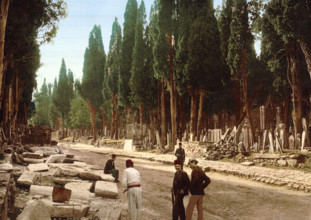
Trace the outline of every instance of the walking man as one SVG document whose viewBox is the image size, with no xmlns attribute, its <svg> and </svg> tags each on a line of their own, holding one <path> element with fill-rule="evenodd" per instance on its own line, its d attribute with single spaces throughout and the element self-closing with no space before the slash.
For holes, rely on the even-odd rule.
<svg viewBox="0 0 311 220">
<path fill-rule="evenodd" d="M 177 150 L 176 148 L 175 155 L 177 157 L 177 161 L 178 159 L 181 163 L 181 169 L 183 169 L 183 165 L 185 160 L 185 152 L 183 148 L 182 149 L 182 144 L 183 143 L 179 142 L 179 147 Z"/>
<path fill-rule="evenodd" d="M 128 195 L 128 210 L 131 220 L 140 220 L 141 212 L 141 205 L 142 197 L 141 192 L 142 194 L 141 185 L 141 180 L 139 171 L 138 171 L 134 168 L 134 164 L 132 160 L 126 160 L 126 166 L 127 168 L 123 171 L 122 180 L 122 184 L 125 189 L 124 192 L 127 191 Z"/>
<path fill-rule="evenodd" d="M 111 159 L 109 159 L 106 163 L 104 170 L 104 173 L 107 174 L 113 174 L 111 175 L 115 178 L 115 182 L 117 183 L 121 181 L 117 180 L 119 179 L 119 170 L 115 169 L 115 165 L 114 162 L 116 158 L 116 155 L 114 154 L 113 153 Z"/>
<path fill-rule="evenodd" d="M 186 172 L 184 172 L 181 168 L 181 162 L 178 160 L 174 160 L 174 164 L 176 171 L 175 176 L 174 174 L 173 186 L 171 190 L 172 194 L 173 204 L 173 210 L 172 214 L 173 216 L 172 220 L 178 220 L 178 217 L 180 217 L 180 220 L 185 220 L 185 210 L 184 206 L 183 201 L 184 196 L 188 195 L 188 188 L 190 184 L 190 181 L 188 176 Z"/>
<path fill-rule="evenodd" d="M 211 180 L 199 166 L 197 166 L 198 162 L 195 158 L 191 158 L 189 161 L 190 167 L 192 169 L 190 186 L 189 190 L 191 194 L 186 210 L 186 220 L 191 220 L 192 218 L 193 211 L 195 206 L 197 206 L 198 214 L 198 220 L 203 220 L 203 198 L 205 194 L 204 189 L 210 184 Z"/>
</svg>

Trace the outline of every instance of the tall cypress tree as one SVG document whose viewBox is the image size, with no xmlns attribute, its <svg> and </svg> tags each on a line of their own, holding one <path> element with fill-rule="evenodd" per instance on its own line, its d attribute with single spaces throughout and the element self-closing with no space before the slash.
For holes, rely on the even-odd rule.
<svg viewBox="0 0 311 220">
<path fill-rule="evenodd" d="M 109 103 L 108 107 L 110 110 L 106 111 L 111 113 L 111 138 L 115 138 L 118 139 L 118 126 L 119 122 L 118 105 L 118 98 L 117 96 L 120 91 L 119 90 L 118 83 L 120 79 L 119 77 L 120 73 L 121 48 L 122 41 L 121 28 L 116 17 L 112 26 L 112 30 L 109 47 L 109 51 L 105 68 L 105 78 L 102 93 L 105 99 L 105 103 Z M 107 109 L 107 104 L 106 107 Z"/>
<path fill-rule="evenodd" d="M 77 88 L 80 94 L 86 101 L 89 107 L 92 124 L 93 136 L 93 141 L 96 141 L 97 136 L 96 117 L 96 112 L 100 107 L 103 102 L 102 90 L 103 86 L 104 74 L 104 69 L 106 60 L 106 56 L 102 39 L 101 27 L 98 25 L 94 25 L 89 37 L 89 44 L 85 51 L 84 59 L 82 83 L 77 82 Z"/>
<path fill-rule="evenodd" d="M 133 51 L 134 46 L 135 42 L 135 31 L 137 15 L 137 0 L 128 0 L 125 11 L 124 16 L 123 32 L 122 49 L 120 68 L 119 80 L 118 84 L 119 92 L 118 96 L 119 98 L 119 105 L 125 107 L 128 114 L 131 105 L 130 100 L 130 93 L 129 80 L 131 76 L 131 71 Z"/>
<path fill-rule="evenodd" d="M 196 5 L 197 17 L 192 24 L 189 31 L 190 33 L 188 43 L 188 57 L 185 69 L 185 75 L 187 83 L 187 87 L 191 97 L 191 133 L 199 139 L 201 130 L 203 106 L 204 99 L 207 94 L 213 94 L 221 85 L 222 76 L 220 42 L 220 36 L 216 19 L 214 15 L 214 9 L 210 8 L 208 4 L 206 5 Z M 197 98 L 199 98 L 199 104 L 197 107 Z M 198 114 L 196 114 L 196 110 L 199 105 Z M 195 123 L 197 117 L 197 126 Z"/>
<path fill-rule="evenodd" d="M 140 118 L 140 124 L 141 138 L 142 136 L 143 119 L 144 103 L 145 91 L 148 90 L 147 85 L 148 72 L 145 72 L 146 68 L 145 66 L 146 64 L 145 49 L 146 51 L 146 41 L 145 43 L 146 38 L 144 35 L 145 32 L 144 27 L 146 23 L 146 19 L 145 6 L 144 1 L 142 0 L 137 14 L 135 34 L 135 45 L 133 51 L 133 58 L 131 72 L 131 77 L 129 83 L 131 91 L 131 95 L 133 102 L 134 107 L 138 107 L 139 114 Z"/>
<path fill-rule="evenodd" d="M 69 90 L 72 89 L 69 85 L 66 67 L 64 59 L 62 59 L 62 62 L 59 74 L 58 83 L 58 88 L 57 88 L 55 97 L 53 100 L 53 104 L 54 102 L 55 106 L 60 113 L 62 118 L 63 126 L 63 132 L 64 130 L 64 125 L 68 126 L 68 114 L 70 110 L 70 101 L 72 98 L 72 91 Z M 67 118 L 67 123 L 65 122 L 66 120 Z"/>
</svg>

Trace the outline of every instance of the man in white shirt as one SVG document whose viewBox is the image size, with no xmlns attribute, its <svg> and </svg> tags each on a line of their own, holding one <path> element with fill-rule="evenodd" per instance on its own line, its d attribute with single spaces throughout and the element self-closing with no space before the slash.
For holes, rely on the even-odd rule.
<svg viewBox="0 0 311 220">
<path fill-rule="evenodd" d="M 127 168 L 123 171 L 122 180 L 122 184 L 125 189 L 125 192 L 127 189 L 128 193 L 128 210 L 131 220 L 140 220 L 141 212 L 141 206 L 142 196 L 140 173 L 132 166 L 134 165 L 132 160 L 126 160 L 126 166 Z"/>
</svg>

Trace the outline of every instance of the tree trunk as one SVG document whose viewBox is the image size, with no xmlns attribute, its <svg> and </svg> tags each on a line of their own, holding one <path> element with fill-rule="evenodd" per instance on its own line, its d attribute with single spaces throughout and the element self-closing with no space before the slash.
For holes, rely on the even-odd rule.
<svg viewBox="0 0 311 220">
<path fill-rule="evenodd" d="M 300 46 L 304 54 L 306 63 L 307 64 L 307 68 L 311 79 L 311 48 L 310 44 L 307 44 L 309 43 L 303 41 L 299 41 Z"/>
<path fill-rule="evenodd" d="M 179 140 L 182 141 L 183 132 L 186 130 L 186 126 L 184 110 L 184 99 L 185 94 L 182 94 L 184 95 L 178 97 L 178 133 L 177 135 Z"/>
<path fill-rule="evenodd" d="M 151 107 L 149 110 L 150 129 L 151 137 L 150 144 L 151 142 L 153 147 L 154 146 L 155 140 L 155 125 L 154 121 L 155 113 L 153 109 Z"/>
<path fill-rule="evenodd" d="M 245 110 L 247 118 L 251 128 L 251 131 L 254 142 L 257 142 L 257 137 L 256 137 L 254 128 L 251 114 L 251 110 L 249 105 L 248 94 L 248 90 L 246 72 L 246 51 L 244 48 L 242 52 L 241 66 L 241 70 L 243 82 L 243 91 L 245 103 Z"/>
<path fill-rule="evenodd" d="M 293 110 L 292 114 L 294 125 L 295 134 L 294 132 L 295 139 L 297 138 L 297 134 L 302 132 L 302 123 L 301 125 L 302 119 L 302 93 L 301 72 L 301 60 L 300 62 L 301 57 L 299 55 L 299 47 L 297 42 L 295 41 L 296 42 L 292 42 L 285 44 L 285 49 L 287 53 L 287 57 L 288 67 L 287 74 L 288 80 L 292 90 L 292 94 Z"/>
<path fill-rule="evenodd" d="M 193 140 L 195 140 L 196 135 L 197 121 L 197 95 L 193 88 L 188 88 L 188 91 L 191 97 L 191 107 L 190 124 L 190 132 L 193 136 Z"/>
<path fill-rule="evenodd" d="M 232 86 L 233 94 L 234 107 L 235 117 L 235 124 L 238 125 L 238 124 L 236 123 L 240 121 L 241 105 L 241 99 L 240 101 L 241 96 L 240 81 L 238 79 L 234 79 L 232 83 L 233 83 L 233 88 Z"/>
<path fill-rule="evenodd" d="M 171 35 L 167 35 L 167 39 L 169 44 L 169 64 L 170 68 L 169 73 L 169 77 L 170 97 L 170 103 L 171 117 L 172 137 L 172 143 L 169 143 L 173 149 L 177 142 L 177 126 L 176 122 L 177 110 L 177 95 L 176 84 L 174 81 L 174 46 L 172 41 L 172 37 Z"/>
<path fill-rule="evenodd" d="M 139 108 L 138 106 L 139 110 L 139 115 L 140 129 L 140 139 L 142 142 L 143 138 L 143 104 L 141 103 L 139 103 Z"/>
<path fill-rule="evenodd" d="M 164 80 L 162 80 L 161 87 L 161 142 L 162 148 L 164 148 L 166 144 L 166 119 L 165 98 L 165 91 Z"/>
<path fill-rule="evenodd" d="M 283 109 L 284 107 L 283 118 L 285 127 L 284 132 L 284 147 L 287 148 L 288 148 L 288 136 L 287 136 L 289 129 L 289 109 L 290 97 L 288 93 L 285 98 L 284 104 Z"/>
<path fill-rule="evenodd" d="M 10 0 L 3 0 L 1 1 L 0 16 L 0 109 L 1 107 L 2 100 L 3 94 L 3 80 L 5 72 L 4 63 L 4 54 L 5 40 L 5 36 L 7 20 L 10 2 Z"/>
<path fill-rule="evenodd" d="M 86 101 L 88 105 L 90 113 L 91 120 L 92 124 L 93 137 L 93 141 L 95 142 L 97 138 L 97 134 L 96 121 L 96 109 L 91 103 L 89 99 L 86 99 Z"/>
<path fill-rule="evenodd" d="M 196 140 L 199 141 L 200 141 L 200 138 L 202 126 L 202 121 L 203 107 L 205 92 L 204 90 L 200 90 L 199 95 L 199 107 L 198 114 L 197 131 L 197 136 Z"/>
</svg>

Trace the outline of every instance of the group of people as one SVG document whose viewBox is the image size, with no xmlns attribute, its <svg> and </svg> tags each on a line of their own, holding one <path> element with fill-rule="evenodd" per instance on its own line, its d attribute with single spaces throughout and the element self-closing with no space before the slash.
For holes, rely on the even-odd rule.
<svg viewBox="0 0 311 220">
<path fill-rule="evenodd" d="M 188 164 L 192 170 L 191 179 L 189 179 L 188 174 L 183 170 L 183 166 L 185 159 L 185 152 L 182 147 L 182 143 L 179 143 L 179 147 L 174 154 L 178 158 L 173 162 L 176 170 L 173 181 L 173 185 L 171 189 L 173 209 L 172 214 L 172 220 L 178 220 L 179 217 L 182 220 L 191 220 L 194 208 L 197 206 L 198 214 L 198 220 L 203 220 L 203 205 L 204 189 L 210 184 L 211 180 L 198 165 L 198 161 L 194 158 L 190 159 Z M 129 159 L 130 160 L 126 160 L 126 168 L 123 172 L 122 179 L 122 184 L 125 189 L 124 192 L 128 192 L 128 210 L 131 220 L 140 220 L 141 212 L 142 195 L 141 184 L 141 180 L 139 171 L 135 169 L 133 161 Z M 117 156 L 113 154 L 111 160 L 110 158 L 107 162 L 103 173 L 110 174 L 115 178 L 115 182 L 118 183 L 119 171 L 115 169 L 114 162 Z M 183 203 L 183 198 L 188 195 L 190 191 L 191 195 L 186 210 Z"/>
</svg>

